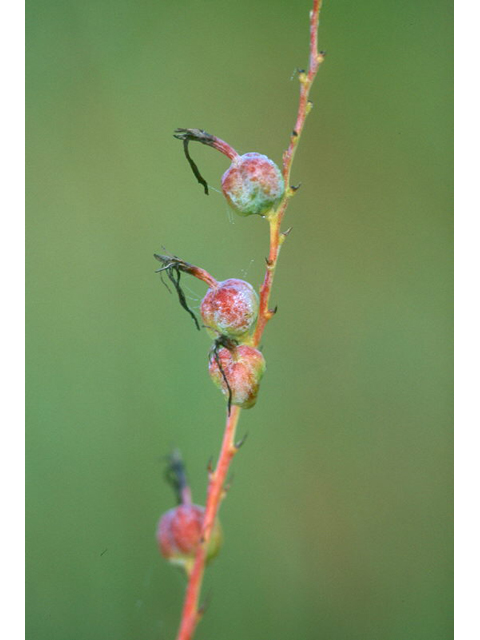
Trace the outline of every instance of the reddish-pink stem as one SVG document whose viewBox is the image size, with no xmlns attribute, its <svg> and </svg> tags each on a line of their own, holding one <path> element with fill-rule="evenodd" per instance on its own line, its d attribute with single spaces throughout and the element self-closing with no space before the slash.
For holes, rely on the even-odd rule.
<svg viewBox="0 0 480 640">
<path fill-rule="evenodd" d="M 240 413 L 240 407 L 233 406 L 228 416 L 221 449 L 216 468 L 210 474 L 207 499 L 202 534 L 202 542 L 199 546 L 189 580 L 186 592 L 180 628 L 176 640 L 191 640 L 197 624 L 201 616 L 201 612 L 198 605 L 205 567 L 208 545 L 212 529 L 224 492 L 225 483 L 230 463 L 237 450 L 234 440 L 236 427 Z"/>
<path fill-rule="evenodd" d="M 322 3 L 322 0 L 314 0 L 312 11 L 310 13 L 310 47 L 309 68 L 307 73 L 303 72 L 299 73 L 300 87 L 300 95 L 299 106 L 295 126 L 290 139 L 290 144 L 283 157 L 283 174 L 287 186 L 289 183 L 290 173 L 294 155 L 297 146 L 303 129 L 306 117 L 311 107 L 308 100 L 311 87 L 320 65 L 324 59 L 324 53 L 318 53 L 318 33 L 319 15 Z"/>
<path fill-rule="evenodd" d="M 192 504 L 192 499 L 191 490 L 189 486 L 186 486 L 181 489 L 181 504 L 184 505 L 191 506 Z"/>
<path fill-rule="evenodd" d="M 174 137 L 186 141 L 186 142 L 195 141 L 214 148 L 219 151 L 233 161 L 234 160 L 239 157 L 238 152 L 230 145 L 225 141 L 201 129 L 189 128 L 188 129 L 182 128 L 175 129 Z"/>
<path fill-rule="evenodd" d="M 308 98 L 311 86 L 324 56 L 318 52 L 317 36 L 319 17 L 322 0 L 314 0 L 310 18 L 310 57 L 308 74 L 300 73 L 300 98 L 295 127 L 291 137 L 289 146 L 283 156 L 283 174 L 287 187 L 285 195 L 277 210 L 268 215 L 270 226 L 270 247 L 265 277 L 260 292 L 260 302 L 259 315 L 253 339 L 253 345 L 258 346 L 267 322 L 275 313 L 268 308 L 272 285 L 280 248 L 288 232 L 280 233 L 281 223 L 290 199 L 294 194 L 294 189 L 288 188 L 293 157 L 309 110 Z M 223 441 L 216 468 L 210 475 L 202 534 L 202 541 L 197 551 L 194 564 L 189 577 L 177 640 L 191 640 L 202 614 L 199 605 L 200 592 L 204 574 L 208 547 L 212 529 L 224 492 L 225 481 L 231 461 L 237 450 L 234 441 L 236 427 L 240 413 L 240 407 L 233 406 L 227 418 Z M 232 159 L 238 155 L 227 143 L 215 138 L 213 146 Z"/>
<path fill-rule="evenodd" d="M 231 159 L 232 161 L 239 157 L 238 152 L 226 142 L 215 136 L 211 136 L 214 138 L 214 142 L 212 142 L 212 146 L 219 151 Z"/>
<path fill-rule="evenodd" d="M 218 281 L 205 270 L 205 269 L 191 265 L 189 265 L 190 269 L 186 272 L 200 280 L 204 282 L 211 288 L 215 289 L 218 285 Z"/>
<path fill-rule="evenodd" d="M 304 127 L 305 121 L 311 106 L 309 102 L 309 93 L 319 67 L 324 59 L 324 54 L 318 52 L 318 42 L 317 37 L 319 18 L 322 0 L 314 0 L 313 8 L 310 14 L 310 53 L 308 73 L 301 72 L 299 76 L 300 84 L 300 95 L 299 104 L 295 126 L 291 136 L 289 145 L 283 156 L 283 174 L 286 186 L 285 195 L 277 210 L 268 216 L 270 227 L 270 248 L 266 271 L 263 283 L 260 289 L 260 300 L 259 315 L 253 341 L 255 346 L 259 346 L 266 324 L 275 313 L 269 309 L 269 301 L 276 267 L 280 249 L 289 231 L 281 233 L 281 224 L 290 200 L 297 189 L 289 188 L 291 168 L 295 152 Z"/>
<path fill-rule="evenodd" d="M 187 273 L 206 283 L 211 288 L 216 288 L 218 285 L 218 281 L 208 272 L 204 269 L 186 262 L 178 257 L 158 254 L 154 254 L 155 258 L 162 263 L 163 266 L 156 272 L 162 272 L 169 269 L 177 269 L 182 272 Z"/>
</svg>

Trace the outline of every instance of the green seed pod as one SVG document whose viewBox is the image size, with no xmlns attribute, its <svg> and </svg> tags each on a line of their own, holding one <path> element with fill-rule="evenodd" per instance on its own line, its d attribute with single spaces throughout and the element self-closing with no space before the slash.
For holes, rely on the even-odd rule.
<svg viewBox="0 0 480 640">
<path fill-rule="evenodd" d="M 263 215 L 278 205 L 285 193 L 285 187 L 282 175 L 276 164 L 265 155 L 253 152 L 245 154 L 234 159 L 230 167 L 222 177 L 222 190 L 229 204 L 239 215 L 246 216 L 254 214 Z"/>
</svg>

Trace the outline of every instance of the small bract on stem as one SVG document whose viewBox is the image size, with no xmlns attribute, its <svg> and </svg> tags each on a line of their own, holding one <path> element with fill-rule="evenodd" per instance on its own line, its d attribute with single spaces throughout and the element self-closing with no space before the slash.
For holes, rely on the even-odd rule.
<svg viewBox="0 0 480 640">
<path fill-rule="evenodd" d="M 300 95 L 297 116 L 288 147 L 283 155 L 282 170 L 266 156 L 255 151 L 241 155 L 225 141 L 200 129 L 177 129 L 174 136 L 183 141 L 185 155 L 195 176 L 208 196 L 208 185 L 190 155 L 189 142 L 197 142 L 212 147 L 230 159 L 231 163 L 222 178 L 222 191 L 229 205 L 241 216 L 260 215 L 269 223 L 270 243 L 264 279 L 258 296 L 249 283 L 232 278 L 219 282 L 204 270 L 171 256 L 154 255 L 163 265 L 158 271 L 166 274 L 177 291 L 180 304 L 198 321 L 188 306 L 180 286 L 180 273 L 187 273 L 205 282 L 209 288 L 200 307 L 203 324 L 215 340 L 209 354 L 209 372 L 215 384 L 219 387 L 227 402 L 227 419 L 222 443 L 216 467 L 209 471 L 206 505 L 201 517 L 201 531 L 194 544 L 188 547 L 188 581 L 177 640 L 191 640 L 204 610 L 199 605 L 201 588 L 206 564 L 211 554 L 211 544 L 217 540 L 217 517 L 221 501 L 225 495 L 225 484 L 230 464 L 239 447 L 235 442 L 235 433 L 241 410 L 253 407 L 257 399 L 260 381 L 265 371 L 265 360 L 258 348 L 267 324 L 277 310 L 269 307 L 271 291 L 280 249 L 291 229 L 282 232 L 281 225 L 290 200 L 299 186 L 289 186 L 292 163 L 309 112 L 312 105 L 309 99 L 310 89 L 325 55 L 318 51 L 317 37 L 321 0 L 313 0 L 313 8 L 310 14 L 310 51 L 308 71 L 299 71 Z M 168 547 L 167 554 L 173 549 L 173 558 L 180 547 L 175 540 L 176 546 Z M 185 500 L 176 509 L 187 506 Z"/>
</svg>

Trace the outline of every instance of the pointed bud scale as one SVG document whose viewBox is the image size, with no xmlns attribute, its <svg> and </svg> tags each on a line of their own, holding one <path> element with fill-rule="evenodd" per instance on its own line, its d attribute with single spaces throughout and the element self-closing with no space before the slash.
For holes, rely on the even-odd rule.
<svg viewBox="0 0 480 640">
<path fill-rule="evenodd" d="M 260 381 L 266 369 L 265 360 L 261 352 L 254 348 L 245 345 L 241 345 L 232 349 L 222 348 L 210 355 L 209 372 L 213 381 L 221 390 L 228 401 L 231 393 L 231 403 L 245 409 L 253 407 L 256 403 Z"/>
<path fill-rule="evenodd" d="M 245 154 L 234 159 L 230 167 L 222 177 L 222 190 L 230 206 L 239 214 L 245 216 L 256 214 L 262 215 L 276 207 L 284 195 L 285 187 L 282 175 L 276 164 L 266 156 L 258 153 L 253 152 Z"/>
<path fill-rule="evenodd" d="M 204 512 L 204 508 L 198 505 L 182 504 L 165 513 L 159 521 L 156 535 L 161 554 L 171 563 L 181 565 L 189 572 L 193 564 L 196 552 L 200 541 Z M 213 527 L 207 554 L 207 562 L 213 559 L 219 552 L 222 541 L 222 533 L 218 518 Z"/>
<path fill-rule="evenodd" d="M 215 337 L 219 334 L 233 338 L 237 338 L 245 334 L 251 329 L 257 318 L 259 302 L 257 293 L 249 283 L 238 279 L 228 279 L 209 289 L 201 304 L 200 311 L 204 325 L 210 330 L 211 335 Z"/>
</svg>

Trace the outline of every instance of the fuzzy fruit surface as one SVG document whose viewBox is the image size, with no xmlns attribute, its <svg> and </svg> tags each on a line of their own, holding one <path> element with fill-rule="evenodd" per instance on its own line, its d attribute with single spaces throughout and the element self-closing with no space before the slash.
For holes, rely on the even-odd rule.
<svg viewBox="0 0 480 640">
<path fill-rule="evenodd" d="M 193 560 L 200 541 L 204 511 L 203 507 L 190 504 L 182 504 L 170 510 L 163 515 L 159 522 L 156 535 L 161 554 L 172 563 L 186 566 L 189 562 Z M 222 534 L 220 525 L 217 518 L 212 532 L 207 554 L 207 561 L 213 559 L 219 552 L 222 540 Z"/>
<path fill-rule="evenodd" d="M 258 313 L 259 301 L 257 293 L 249 283 L 238 279 L 229 279 L 219 283 L 216 288 L 210 288 L 201 303 L 200 312 L 204 324 L 210 331 L 211 335 L 215 337 L 219 334 L 234 338 L 242 336 L 249 331 L 255 322 Z"/>
<path fill-rule="evenodd" d="M 254 214 L 262 215 L 277 205 L 283 196 L 285 191 L 284 181 L 281 172 L 275 163 L 266 156 L 258 153 L 247 153 L 234 159 L 230 167 L 224 174 L 222 178 L 222 190 L 229 204 L 238 214 L 246 216 Z"/>
<path fill-rule="evenodd" d="M 223 373 L 227 380 L 232 393 L 232 404 L 245 409 L 252 408 L 256 404 L 260 381 L 266 369 L 265 360 L 261 352 L 254 348 L 245 345 L 241 345 L 232 350 L 225 348 L 220 349 L 217 354 L 223 374 L 214 354 L 210 357 L 209 372 L 214 382 L 221 390 L 228 401 L 229 391 Z"/>
</svg>

